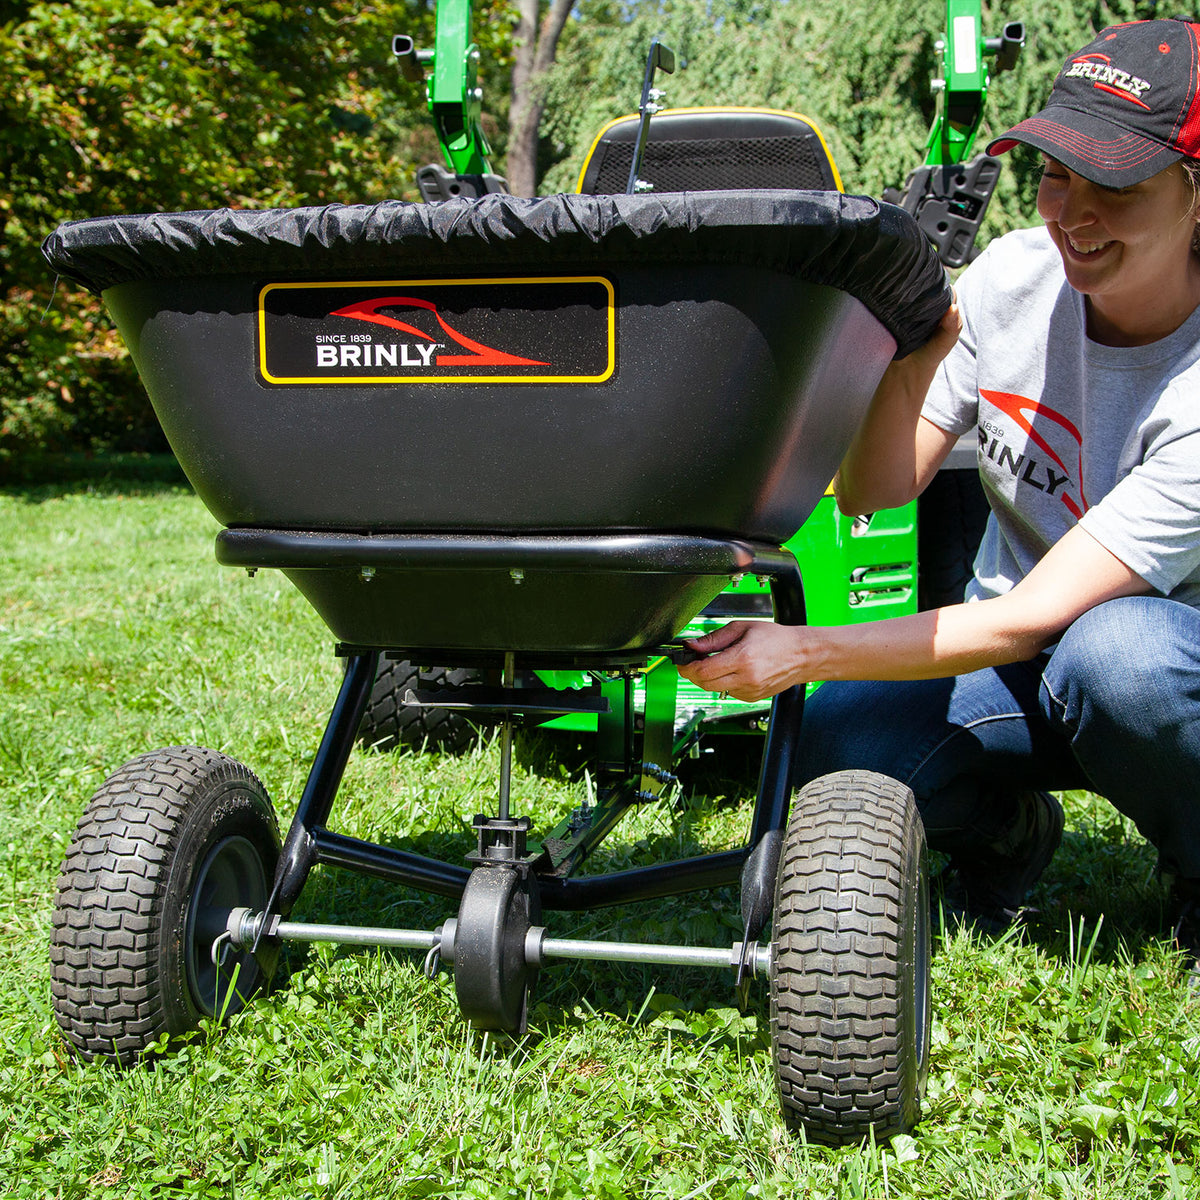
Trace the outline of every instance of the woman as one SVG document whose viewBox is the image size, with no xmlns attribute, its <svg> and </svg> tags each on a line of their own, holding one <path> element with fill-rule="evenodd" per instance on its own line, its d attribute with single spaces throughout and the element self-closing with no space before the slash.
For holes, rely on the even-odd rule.
<svg viewBox="0 0 1200 1200">
<path fill-rule="evenodd" d="M 998 238 L 960 278 L 956 303 L 931 341 L 887 371 L 836 479 L 837 504 L 852 515 L 905 503 L 922 492 L 962 432 L 978 429 L 980 473 L 993 510 L 964 604 L 872 624 L 822 629 L 737 622 L 692 643 L 705 656 L 681 672 L 702 686 L 750 701 L 811 680 L 837 681 L 818 689 L 805 714 L 801 779 L 852 766 L 879 770 L 913 787 L 932 847 L 949 852 L 969 913 L 996 928 L 1011 919 L 1058 846 L 1064 817 L 1056 800 L 1039 789 L 1090 788 L 1128 814 L 1157 849 L 1181 904 L 1200 899 L 1200 373 L 1200 258 L 1195 251 L 1200 147 L 1200 26 L 1171 19 L 1114 26 L 1064 63 L 1046 108 L 988 147 L 998 154 L 1021 142 L 1041 151 L 1045 165 L 1036 203 L 1045 227 Z"/>
</svg>

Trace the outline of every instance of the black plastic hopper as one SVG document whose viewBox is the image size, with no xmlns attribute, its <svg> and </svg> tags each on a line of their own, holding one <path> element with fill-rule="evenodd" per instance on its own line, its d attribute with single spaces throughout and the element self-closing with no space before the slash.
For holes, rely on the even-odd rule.
<svg viewBox="0 0 1200 1200">
<path fill-rule="evenodd" d="M 625 196 L 489 197 L 430 206 L 409 204 L 123 216 L 64 224 L 43 248 L 54 269 L 102 294 L 128 345 L 168 438 L 196 491 L 224 526 L 218 553 L 224 562 L 283 568 L 344 642 L 385 647 L 618 650 L 651 646 L 672 635 L 737 573 L 744 542 L 779 546 L 805 521 L 826 488 L 889 359 L 923 342 L 948 305 L 949 291 L 938 260 L 905 212 L 873 200 L 830 193 L 752 191 Z"/>
</svg>

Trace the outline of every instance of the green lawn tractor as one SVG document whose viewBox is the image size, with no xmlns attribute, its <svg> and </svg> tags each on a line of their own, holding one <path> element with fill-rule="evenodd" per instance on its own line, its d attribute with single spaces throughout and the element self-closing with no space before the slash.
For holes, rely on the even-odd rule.
<svg viewBox="0 0 1200 1200">
<path fill-rule="evenodd" d="M 830 492 L 787 544 L 804 576 L 808 621 L 813 624 L 855 624 L 960 601 L 989 510 L 977 478 L 974 438 L 967 436 L 918 502 L 855 519 L 840 514 Z M 730 188 L 808 188 L 842 191 L 841 177 L 817 124 L 803 115 L 761 108 L 665 108 L 655 72 L 676 69 L 672 52 L 655 38 L 646 62 L 639 113 L 614 119 L 597 135 L 579 174 L 580 193 L 712 191 Z M 923 164 L 883 198 L 910 211 L 949 269 L 968 262 L 999 172 L 999 159 L 972 153 L 992 76 L 1014 67 L 1025 38 L 1021 23 L 1008 23 L 998 38 L 983 37 L 979 0 L 947 0 L 945 31 L 936 43 L 938 70 L 932 85 L 936 104 Z M 440 0 L 435 51 L 418 52 L 409 37 L 395 37 L 392 48 L 407 78 L 427 80 L 427 98 L 447 164 L 429 164 L 417 174 L 422 196 L 430 202 L 503 190 L 504 181 L 490 172 L 487 143 L 479 124 L 478 52 L 469 39 L 470 0 Z M 384 658 L 359 737 L 366 746 L 462 750 L 473 742 L 483 719 L 460 689 L 485 682 L 476 671 Z M 762 734 L 770 702 L 750 704 L 708 693 L 679 678 L 669 658 L 652 661 L 636 683 L 636 724 L 674 712 L 671 761 L 712 751 L 726 735 Z M 751 575 L 734 582 L 688 626 L 685 636 L 698 636 L 734 618 L 771 619 L 772 605 L 767 583 Z M 573 714 L 540 720 L 543 730 L 595 735 L 601 717 Z M 568 671 L 544 681 L 558 687 L 585 686 L 587 681 Z M 446 706 L 411 703 L 406 698 L 415 693 L 444 695 Z"/>
</svg>

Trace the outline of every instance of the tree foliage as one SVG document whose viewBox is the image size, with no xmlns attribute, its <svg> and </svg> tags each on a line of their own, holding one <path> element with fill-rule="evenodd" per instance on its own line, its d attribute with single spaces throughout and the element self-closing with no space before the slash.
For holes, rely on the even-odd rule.
<svg viewBox="0 0 1200 1200">
<path fill-rule="evenodd" d="M 652 34 L 661 34 L 684 65 L 673 76 L 659 77 L 670 107 L 704 104 L 760 105 L 804 113 L 823 130 L 848 191 L 878 195 L 921 162 L 935 101 L 929 85 L 935 68 L 934 43 L 945 25 L 945 0 L 893 0 L 849 4 L 842 0 L 581 0 L 578 19 L 567 30 L 548 82 L 543 132 L 549 164 L 542 190 L 572 189 L 591 140 L 609 118 L 636 110 L 646 51 Z M 979 151 L 992 136 L 1040 107 L 1064 58 L 1106 25 L 1139 17 L 1176 15 L 1185 5 L 1160 6 L 1153 0 L 1042 0 L 1036 5 L 990 3 L 984 10 L 984 33 L 995 36 L 1007 21 L 1024 20 L 1028 43 L 1016 70 L 993 79 Z M 1033 156 L 1017 152 L 1003 174 L 982 237 L 1034 221 L 1035 165 Z"/>
<path fill-rule="evenodd" d="M 95 298 L 60 292 L 50 305 L 52 283 L 37 247 L 60 220 L 117 212 L 416 198 L 412 172 L 439 154 L 420 84 L 405 81 L 390 58 L 391 34 L 404 31 L 431 45 L 433 0 L 241 0 L 73 0 L 52 4 L 0 0 L 0 221 L 0 458 L 34 447 L 144 448 L 159 437 L 140 386 Z M 510 97 L 518 0 L 475 0 L 473 34 L 481 47 L 486 129 L 502 173 L 512 108 L 541 104 L 538 191 L 573 190 L 591 139 L 609 119 L 636 109 L 649 38 L 659 32 L 678 54 L 681 69 L 661 80 L 671 106 L 713 103 L 764 105 L 803 112 L 821 126 L 849 191 L 878 195 L 920 161 L 933 106 L 934 43 L 944 19 L 944 0 L 578 0 L 557 44 L 557 62 L 534 79 L 515 71 L 522 95 Z M 1106 24 L 1138 17 L 1174 15 L 1199 0 L 1176 0 L 1160 12 L 1156 0 L 1044 0 L 1021 9 L 994 3 L 985 12 L 985 32 L 996 33 L 1007 20 L 1024 19 L 1030 37 L 1017 69 L 994 80 L 982 141 L 1040 107 L 1063 58 Z M 1036 165 L 1018 150 L 1002 176 L 983 236 L 1035 220 Z"/>
<path fill-rule="evenodd" d="M 313 0 L 303 6 L 264 0 L 229 5 L 213 0 L 72 0 L 68 3 L 6 4 L 0 11 L 0 102 L 3 238 L 0 242 L 0 455 L 23 448 L 87 444 L 137 447 L 156 435 L 141 388 L 94 298 L 68 293 L 44 314 L 52 283 L 38 250 L 41 241 L 60 221 L 108 213 L 373 200 L 391 195 L 414 197 L 412 168 L 436 155 L 436 142 L 423 112 L 418 85 L 404 82 L 390 57 L 391 34 L 406 30 L 428 41 L 431 9 L 422 2 L 376 4 Z"/>
</svg>

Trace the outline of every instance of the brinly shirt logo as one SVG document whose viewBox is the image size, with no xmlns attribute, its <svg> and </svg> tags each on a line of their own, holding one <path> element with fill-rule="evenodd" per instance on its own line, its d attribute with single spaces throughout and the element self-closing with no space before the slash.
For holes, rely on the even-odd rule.
<svg viewBox="0 0 1200 1200">
<path fill-rule="evenodd" d="M 259 294 L 258 331 L 259 375 L 265 384 L 380 384 L 460 382 L 603 382 L 615 370 L 615 317 L 613 284 L 601 277 L 545 279 L 489 279 L 280 284 L 266 285 Z"/>
<path fill-rule="evenodd" d="M 1089 506 L 1082 488 L 1082 436 L 1074 423 L 1051 407 L 1021 395 L 981 389 L 980 396 L 1005 415 L 1021 433 L 1011 440 L 1018 442 L 1019 450 L 1010 445 L 1009 431 L 991 420 L 981 420 L 978 427 L 980 457 L 991 461 L 998 472 L 1006 469 L 1021 483 L 1052 496 L 1056 495 L 1078 521 Z"/>
</svg>

